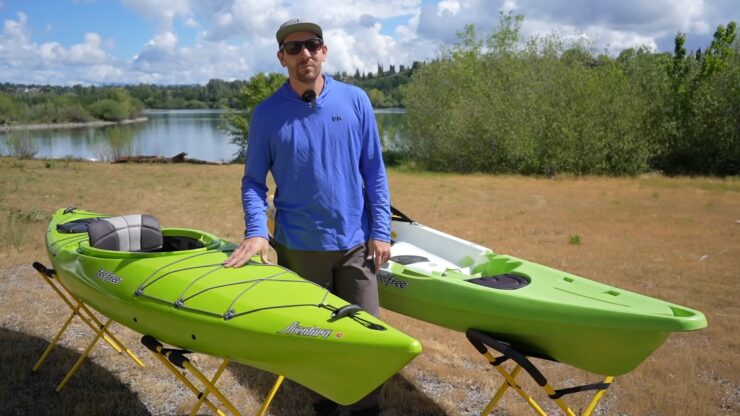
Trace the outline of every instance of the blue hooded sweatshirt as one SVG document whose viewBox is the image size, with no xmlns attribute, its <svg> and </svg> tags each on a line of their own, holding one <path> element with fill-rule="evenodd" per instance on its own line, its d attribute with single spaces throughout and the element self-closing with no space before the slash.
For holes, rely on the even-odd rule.
<svg viewBox="0 0 740 416">
<path fill-rule="evenodd" d="M 335 80 L 324 74 L 325 83 L 320 95 L 314 102 L 304 102 L 287 81 L 276 93 L 256 107 L 251 118 L 245 172 L 242 182 L 242 196 L 246 227 L 245 237 L 267 237 L 266 215 L 267 173 L 271 172 L 276 184 L 274 199 L 276 210 L 275 241 L 293 250 L 327 251 L 348 250 L 372 239 L 390 242 L 390 198 L 375 117 L 368 97 L 361 89 Z"/>
</svg>

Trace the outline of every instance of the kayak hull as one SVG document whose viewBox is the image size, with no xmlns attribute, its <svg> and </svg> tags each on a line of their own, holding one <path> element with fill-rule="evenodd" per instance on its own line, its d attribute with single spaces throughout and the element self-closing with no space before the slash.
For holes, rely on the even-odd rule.
<svg viewBox="0 0 740 416">
<path fill-rule="evenodd" d="M 462 332 L 471 329 L 482 331 L 530 355 L 555 360 L 598 374 L 617 376 L 633 370 L 660 346 L 671 332 L 695 330 L 707 326 L 703 313 L 688 308 L 607 285 L 511 256 L 497 254 L 486 248 L 416 223 L 395 218 L 392 224 L 392 260 L 382 269 L 379 280 L 381 306 L 396 312 Z"/>
<path fill-rule="evenodd" d="M 61 233 L 56 225 L 103 216 L 88 212 L 58 210 L 50 223 L 46 238 L 48 254 L 59 278 L 72 293 L 101 313 L 134 330 L 183 349 L 220 357 L 285 376 L 339 403 L 346 404 L 356 402 L 402 368 L 421 351 L 420 344 L 414 339 L 363 311 L 333 320 L 332 313 L 349 304 L 324 289 L 279 266 L 251 263 L 239 269 L 225 268 L 221 265 L 236 246 L 199 230 L 167 228 L 162 230 L 166 245 L 179 246 L 177 250 L 144 253 L 111 251 L 90 247 L 86 233 Z"/>
</svg>

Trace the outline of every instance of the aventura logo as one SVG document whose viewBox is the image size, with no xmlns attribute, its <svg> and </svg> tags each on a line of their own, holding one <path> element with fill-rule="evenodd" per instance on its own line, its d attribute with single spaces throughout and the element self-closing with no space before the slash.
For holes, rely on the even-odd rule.
<svg viewBox="0 0 740 416">
<path fill-rule="evenodd" d="M 328 338 L 332 333 L 332 329 L 324 329 L 316 327 L 306 327 L 300 326 L 300 322 L 295 321 L 286 328 L 276 333 L 281 334 L 289 334 L 296 335 L 313 337 Z"/>
<path fill-rule="evenodd" d="M 396 278 L 392 273 L 385 271 L 380 271 L 377 276 L 378 282 L 386 286 L 393 286 L 400 289 L 404 289 L 411 283 Z"/>
<path fill-rule="evenodd" d="M 99 269 L 97 273 L 96 272 L 96 277 L 100 279 L 116 285 L 120 283 L 122 280 L 122 278 L 110 272 L 104 271 L 106 270 Z"/>
</svg>

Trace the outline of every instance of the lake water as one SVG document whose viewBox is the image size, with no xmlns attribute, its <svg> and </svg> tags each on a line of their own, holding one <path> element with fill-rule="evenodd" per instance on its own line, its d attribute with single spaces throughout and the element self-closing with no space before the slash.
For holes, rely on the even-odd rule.
<svg viewBox="0 0 740 416">
<path fill-rule="evenodd" d="M 186 152 L 189 158 L 218 162 L 232 160 L 238 148 L 231 144 L 222 116 L 225 112 L 218 110 L 150 110 L 145 113 L 148 118 L 146 122 L 100 127 L 17 131 L 8 133 L 0 133 L 0 153 L 5 154 L 11 153 L 7 144 L 9 137 L 29 138 L 34 148 L 39 150 L 34 157 L 56 159 L 70 157 L 94 160 L 111 160 L 119 156 L 140 155 L 149 155 L 171 157 L 181 152 Z M 377 110 L 376 115 L 385 147 L 396 147 L 403 136 L 403 126 L 406 115 L 401 109 Z"/>
</svg>

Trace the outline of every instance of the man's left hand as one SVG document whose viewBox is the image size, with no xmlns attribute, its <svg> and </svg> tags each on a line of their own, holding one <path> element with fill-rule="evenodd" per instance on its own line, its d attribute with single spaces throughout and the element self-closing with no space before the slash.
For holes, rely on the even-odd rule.
<svg viewBox="0 0 740 416">
<path fill-rule="evenodd" d="M 375 269 L 376 275 L 380 269 L 385 262 L 387 262 L 390 257 L 391 247 L 390 243 L 373 239 L 370 239 L 368 243 L 368 251 L 367 260 L 374 260 Z"/>
</svg>

